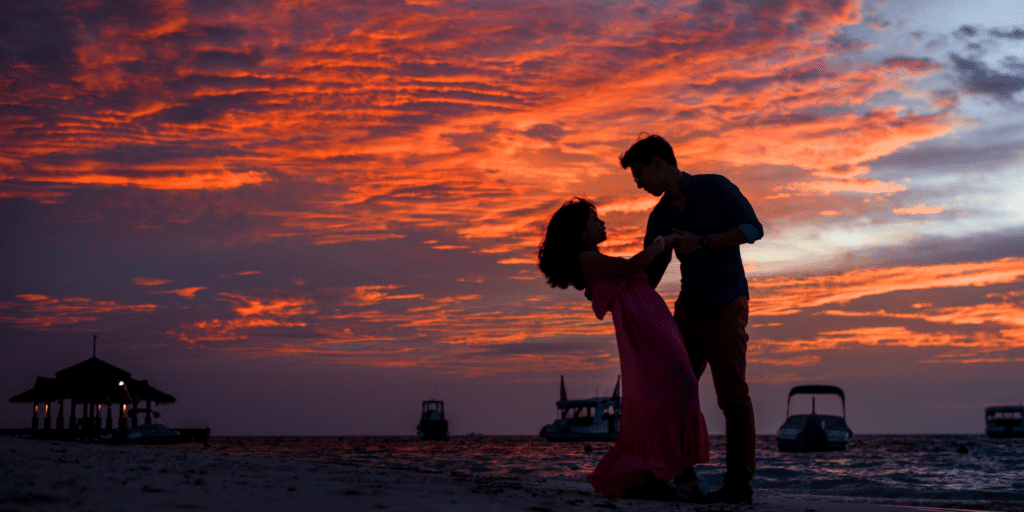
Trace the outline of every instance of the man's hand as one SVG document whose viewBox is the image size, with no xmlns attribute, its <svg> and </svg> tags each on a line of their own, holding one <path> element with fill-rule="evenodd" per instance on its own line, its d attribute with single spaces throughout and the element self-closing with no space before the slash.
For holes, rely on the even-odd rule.
<svg viewBox="0 0 1024 512">
<path fill-rule="evenodd" d="M 678 236 L 674 242 L 673 247 L 676 250 L 677 254 L 687 254 L 695 252 L 698 250 L 702 249 L 699 235 L 686 231 L 675 229 L 673 229 L 674 233 Z"/>
</svg>

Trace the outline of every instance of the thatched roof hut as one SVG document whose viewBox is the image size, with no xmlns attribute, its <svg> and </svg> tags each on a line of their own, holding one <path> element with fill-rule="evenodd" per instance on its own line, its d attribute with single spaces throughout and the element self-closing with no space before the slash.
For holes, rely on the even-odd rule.
<svg viewBox="0 0 1024 512">
<path fill-rule="evenodd" d="M 133 426 L 137 423 L 137 413 L 146 413 L 145 424 L 151 423 L 152 404 L 166 404 L 175 402 L 175 398 L 149 385 L 148 380 L 133 380 L 130 373 L 95 357 L 56 372 L 56 378 L 38 377 L 32 388 L 9 399 L 10 402 L 34 403 L 32 429 L 39 429 L 39 405 L 44 403 L 44 429 L 50 429 L 50 403 L 57 402 L 57 429 L 64 429 L 63 400 L 70 400 L 71 410 L 69 429 L 83 428 L 92 431 L 100 430 L 100 419 L 103 407 L 107 409 L 106 431 L 112 428 L 112 411 L 115 407 L 120 409 L 118 428 L 126 428 L 129 415 Z M 82 422 L 76 421 L 76 407 L 82 405 Z M 145 401 L 145 407 L 138 406 Z"/>
</svg>

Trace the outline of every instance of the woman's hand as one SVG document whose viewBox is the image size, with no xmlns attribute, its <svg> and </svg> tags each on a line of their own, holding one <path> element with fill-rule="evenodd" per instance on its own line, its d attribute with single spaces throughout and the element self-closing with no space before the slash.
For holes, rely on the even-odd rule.
<svg viewBox="0 0 1024 512">
<path fill-rule="evenodd" d="M 680 239 L 680 235 L 675 233 L 663 236 L 664 244 L 663 250 L 673 249 L 677 243 L 678 243 Z"/>
<path fill-rule="evenodd" d="M 678 254 L 688 254 L 700 250 L 702 246 L 700 242 L 700 236 L 691 232 L 674 229 L 674 235 L 676 236 L 674 248 L 675 248 Z"/>
</svg>

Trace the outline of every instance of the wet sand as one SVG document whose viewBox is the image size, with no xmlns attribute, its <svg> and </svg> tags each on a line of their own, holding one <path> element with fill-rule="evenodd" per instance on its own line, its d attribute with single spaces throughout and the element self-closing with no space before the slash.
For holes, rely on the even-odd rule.
<svg viewBox="0 0 1024 512">
<path fill-rule="evenodd" d="M 606 510 L 611 511 L 667 511 L 838 512 L 952 510 L 912 507 L 755 497 L 754 505 L 699 505 L 605 498 L 593 493 L 588 484 L 567 481 L 425 472 L 206 453 L 175 451 L 149 446 L 119 446 L 13 438 L 0 436 L 0 511 L 130 511 L 197 510 L 250 512 L 261 511 L 367 511 L 452 512 L 501 511 L 545 512 Z"/>
</svg>

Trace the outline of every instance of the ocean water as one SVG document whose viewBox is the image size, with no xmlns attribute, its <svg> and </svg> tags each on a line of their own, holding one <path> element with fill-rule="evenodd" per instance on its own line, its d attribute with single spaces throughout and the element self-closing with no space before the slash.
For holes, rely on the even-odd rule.
<svg viewBox="0 0 1024 512">
<path fill-rule="evenodd" d="M 834 500 L 989 510 L 1024 510 L 1024 439 L 991 439 L 981 435 L 866 435 L 853 437 L 846 451 L 818 453 L 779 453 L 773 436 L 758 436 L 757 453 L 758 469 L 753 484 L 757 496 L 828 498 Z M 586 482 L 586 476 L 613 443 L 552 443 L 535 436 L 473 436 L 457 436 L 448 441 L 421 441 L 412 436 L 298 437 L 211 437 L 207 445 L 192 443 L 169 445 L 168 449 L 280 458 L 451 473 Z M 719 487 L 724 469 L 724 436 L 712 436 L 711 461 L 696 468 L 706 491 Z"/>
</svg>

